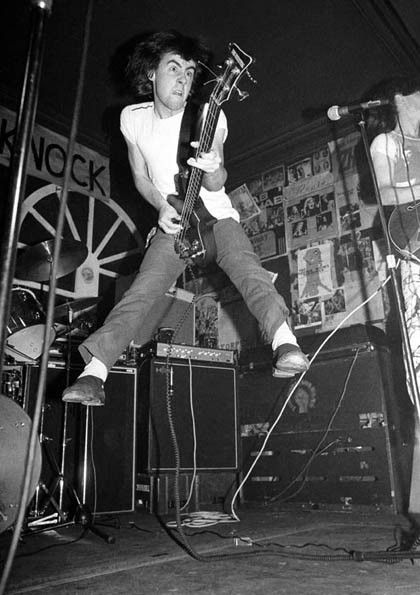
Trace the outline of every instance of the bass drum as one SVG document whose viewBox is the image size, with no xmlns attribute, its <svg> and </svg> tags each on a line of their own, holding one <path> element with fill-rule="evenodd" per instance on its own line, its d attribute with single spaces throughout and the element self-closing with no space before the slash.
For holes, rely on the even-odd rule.
<svg viewBox="0 0 420 595">
<path fill-rule="evenodd" d="M 23 409 L 10 398 L 0 395 L 0 534 L 14 524 L 18 513 L 21 491 L 24 480 L 26 468 L 26 457 L 32 422 Z M 39 441 L 37 440 L 27 505 L 32 498 L 40 477 L 42 459 Z"/>
</svg>

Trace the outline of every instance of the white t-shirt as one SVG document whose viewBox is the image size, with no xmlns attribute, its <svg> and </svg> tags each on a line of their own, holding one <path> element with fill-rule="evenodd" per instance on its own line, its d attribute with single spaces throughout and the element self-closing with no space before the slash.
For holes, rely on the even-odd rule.
<svg viewBox="0 0 420 595">
<path fill-rule="evenodd" d="M 420 178 L 420 138 L 406 135 L 403 138 L 400 133 L 394 131 L 380 134 L 373 139 L 370 148 L 371 154 L 379 153 L 385 155 L 393 166 L 393 179 L 392 181 L 395 186 L 406 186 L 409 184 L 415 184 Z M 410 183 L 408 180 L 408 174 L 410 178 Z"/>
<path fill-rule="evenodd" d="M 175 183 L 175 175 L 179 172 L 177 161 L 178 143 L 183 112 L 168 118 L 160 118 L 155 114 L 153 102 L 146 102 L 127 106 L 122 111 L 120 121 L 122 134 L 130 142 L 137 145 L 145 161 L 150 179 L 162 195 L 166 198 L 168 194 L 174 194 L 176 190 Z M 200 191 L 200 195 L 209 213 L 217 219 L 232 218 L 239 221 L 239 214 L 233 206 L 224 188 L 216 192 L 211 192 L 203 188 Z M 227 123 L 225 115 L 221 110 L 216 128 L 225 130 L 225 139 L 227 135 Z"/>
</svg>

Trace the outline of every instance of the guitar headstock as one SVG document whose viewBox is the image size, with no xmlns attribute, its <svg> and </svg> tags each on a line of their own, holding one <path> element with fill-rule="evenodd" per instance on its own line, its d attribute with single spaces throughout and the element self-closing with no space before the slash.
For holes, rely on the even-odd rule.
<svg viewBox="0 0 420 595">
<path fill-rule="evenodd" d="M 249 66 L 253 63 L 254 59 L 244 51 L 235 43 L 229 43 L 229 54 L 224 62 L 223 69 L 223 73 L 218 77 L 216 85 L 211 95 L 211 99 L 219 106 L 223 103 L 229 100 L 234 89 L 238 94 L 240 100 L 245 99 L 249 94 L 241 91 L 237 85 L 242 76 L 246 73 L 253 80 L 248 71 Z"/>
</svg>

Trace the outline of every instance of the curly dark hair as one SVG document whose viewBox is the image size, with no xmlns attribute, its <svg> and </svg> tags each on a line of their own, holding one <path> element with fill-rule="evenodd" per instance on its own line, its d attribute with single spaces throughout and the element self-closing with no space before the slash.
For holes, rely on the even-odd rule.
<svg viewBox="0 0 420 595">
<path fill-rule="evenodd" d="M 386 133 L 392 131 L 396 127 L 398 120 L 398 114 L 395 102 L 395 95 L 400 94 L 404 96 L 410 95 L 420 90 L 420 77 L 399 75 L 382 80 L 369 89 L 364 95 L 363 100 L 387 99 L 390 104 L 370 109 L 367 118 L 367 130 L 370 140 L 381 133 Z"/>
<path fill-rule="evenodd" d="M 201 80 L 203 72 L 200 64 L 208 64 L 212 57 L 211 51 L 198 39 L 185 36 L 177 31 L 173 30 L 157 32 L 150 33 L 140 41 L 136 45 L 132 54 L 128 61 L 126 68 L 126 76 L 134 92 L 140 96 L 150 95 L 152 92 L 152 84 L 149 78 L 150 73 L 157 68 L 164 54 L 173 52 L 181 56 L 184 60 L 188 61 L 192 60 L 196 62 L 197 67 L 191 92 L 192 94 L 196 90 Z"/>
</svg>

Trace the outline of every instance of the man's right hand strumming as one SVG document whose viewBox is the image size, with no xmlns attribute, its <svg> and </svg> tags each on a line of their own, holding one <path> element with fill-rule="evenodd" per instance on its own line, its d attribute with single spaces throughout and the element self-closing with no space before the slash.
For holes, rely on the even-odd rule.
<svg viewBox="0 0 420 595">
<path fill-rule="evenodd" d="M 158 223 L 159 227 L 166 233 L 171 234 L 176 234 L 181 229 L 180 220 L 180 216 L 176 209 L 169 204 L 170 203 L 165 203 L 159 210 L 159 214 Z"/>
</svg>

